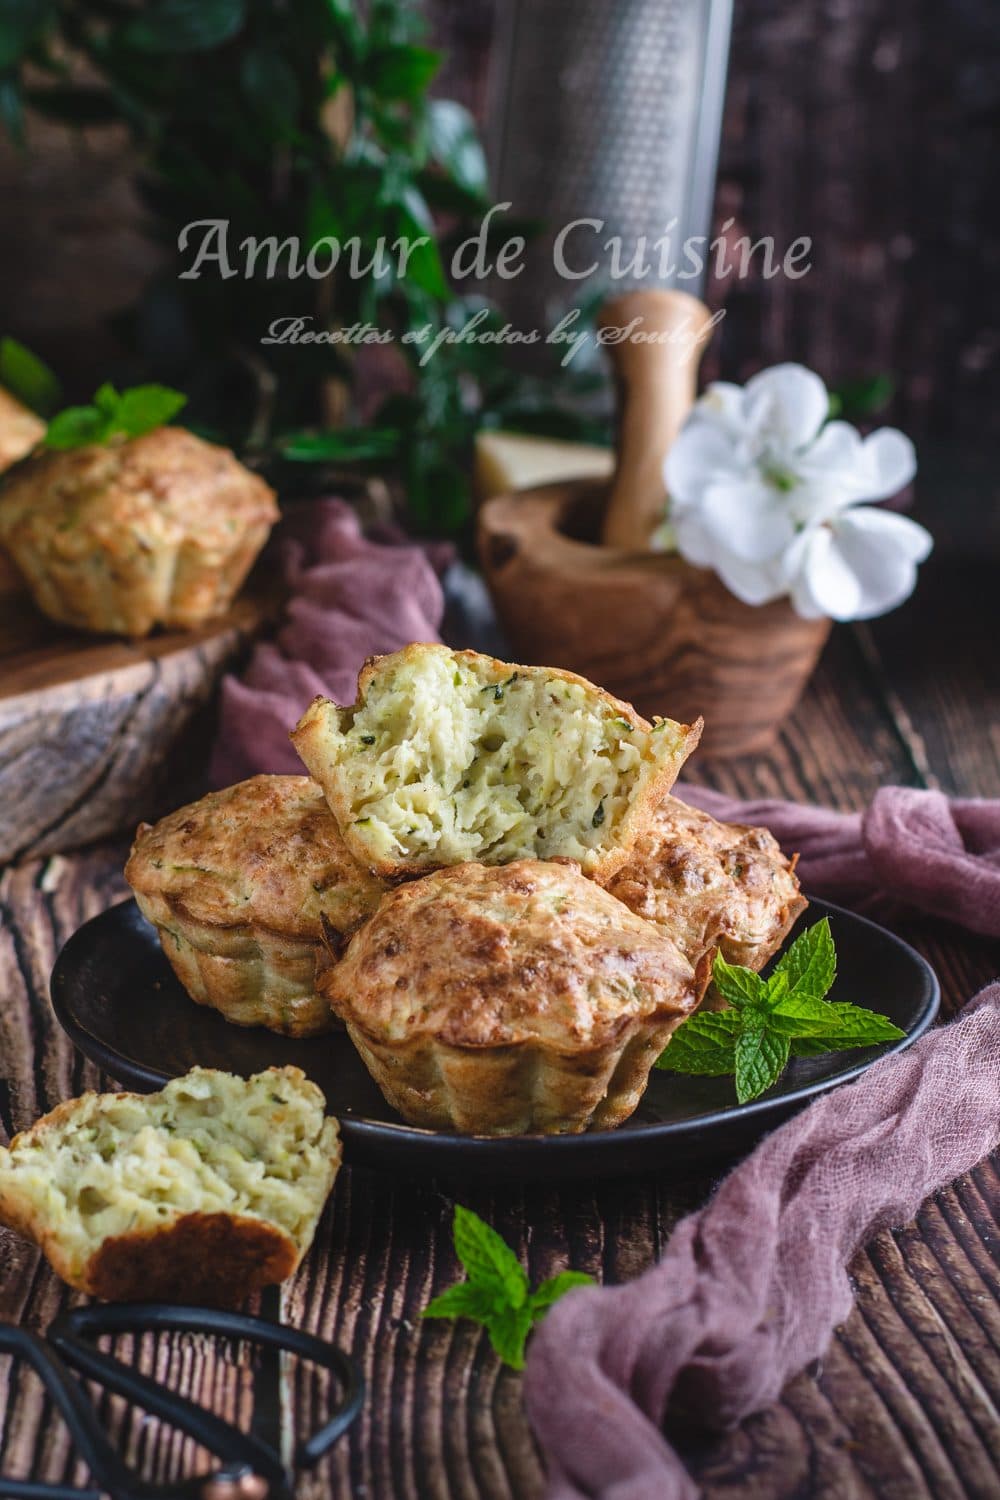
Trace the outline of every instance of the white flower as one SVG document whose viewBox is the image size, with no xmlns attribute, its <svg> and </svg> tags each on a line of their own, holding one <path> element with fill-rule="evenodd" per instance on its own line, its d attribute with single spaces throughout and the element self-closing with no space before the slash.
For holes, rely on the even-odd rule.
<svg viewBox="0 0 1000 1500">
<path fill-rule="evenodd" d="M 912 444 L 901 432 L 886 428 L 864 439 L 845 421 L 827 421 L 830 397 L 820 377 L 799 365 L 784 364 L 753 377 L 745 387 L 716 382 L 699 401 L 666 458 L 665 478 L 670 500 L 669 518 L 654 537 L 654 545 L 673 546 L 692 564 L 713 569 L 738 598 L 754 606 L 788 594 L 800 616 L 845 619 L 869 618 L 894 608 L 913 591 L 918 563 L 929 554 L 933 541 L 924 528 L 902 516 L 861 503 L 889 498 L 910 481 L 917 468 Z"/>
</svg>

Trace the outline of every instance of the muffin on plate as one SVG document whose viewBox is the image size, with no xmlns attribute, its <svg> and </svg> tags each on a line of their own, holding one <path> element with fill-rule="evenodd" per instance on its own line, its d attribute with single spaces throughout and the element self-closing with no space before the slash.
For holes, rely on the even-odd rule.
<svg viewBox="0 0 1000 1500">
<path fill-rule="evenodd" d="M 5 469 L 24 457 L 32 450 L 45 434 L 47 424 L 0 385 L 0 470 Z"/>
<path fill-rule="evenodd" d="M 651 725 L 631 708 L 577 675 L 552 668 L 516 666 L 470 651 L 453 651 L 442 645 L 413 644 L 391 655 L 369 659 L 359 677 L 357 702 L 347 709 L 317 697 L 291 735 L 298 752 L 325 793 L 350 849 L 360 861 L 387 877 L 417 874 L 470 860 L 499 865 L 526 857 L 575 859 L 589 875 L 610 876 L 653 815 L 697 741 L 702 728 L 662 719 Z"/>
<path fill-rule="evenodd" d="M 208 443 L 182 428 L 160 427 L 138 438 L 72 449 L 39 451 L 12 470 L 0 484 L 0 539 L 22 572 L 40 609 L 56 621 L 84 629 L 141 638 L 158 625 L 192 630 L 226 611 L 267 538 L 278 513 L 272 489 L 225 449 Z"/>
<path fill-rule="evenodd" d="M 328 1005 L 315 991 L 316 961 L 325 948 L 328 958 L 377 907 L 384 884 L 358 865 L 346 848 L 319 788 L 305 776 L 258 776 L 207 796 L 151 825 L 140 825 L 125 872 L 142 913 L 157 929 L 164 953 L 191 999 L 214 1008 L 237 1025 L 260 1025 L 289 1036 L 313 1035 L 330 1029 L 335 1022 Z"/>
<path fill-rule="evenodd" d="M 220 1071 L 196 1068 L 152 1095 L 90 1093 L 60 1105 L 0 1150 L 0 1221 L 37 1244 L 61 1279 L 84 1293 L 114 1301 L 145 1299 L 235 1305 L 258 1289 L 290 1277 L 306 1254 L 341 1161 L 338 1122 L 324 1116 L 324 1095 L 297 1067 L 272 1068 L 247 1080 Z"/>
<path fill-rule="evenodd" d="M 696 1008 L 705 980 L 661 930 L 635 916 L 570 862 L 518 861 L 494 868 L 475 863 L 438 871 L 388 893 L 374 917 L 355 935 L 339 963 L 320 973 L 319 983 L 390 1105 L 412 1125 L 471 1134 L 565 1133 L 614 1127 L 632 1115 L 645 1089 L 651 1069 L 680 1020 Z"/>
<path fill-rule="evenodd" d="M 778 949 L 807 903 L 794 872 L 794 862 L 785 857 L 773 835 L 765 828 L 723 823 L 671 796 L 665 799 L 649 827 L 639 837 L 626 862 L 606 884 L 608 890 L 636 914 L 661 927 L 695 966 L 718 948 L 728 962 L 759 970 Z"/>
</svg>

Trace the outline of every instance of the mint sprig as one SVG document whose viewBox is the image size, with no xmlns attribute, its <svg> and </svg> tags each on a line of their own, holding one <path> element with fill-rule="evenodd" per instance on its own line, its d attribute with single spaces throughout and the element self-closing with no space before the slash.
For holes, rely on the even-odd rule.
<svg viewBox="0 0 1000 1500">
<path fill-rule="evenodd" d="M 591 1275 L 567 1269 L 544 1281 L 532 1293 L 526 1274 L 516 1256 L 500 1235 L 469 1209 L 456 1204 L 453 1227 L 454 1247 L 468 1278 L 435 1297 L 421 1315 L 425 1318 L 467 1318 L 483 1326 L 498 1357 L 514 1369 L 523 1369 L 526 1338 L 555 1301 L 575 1287 L 594 1283 Z"/>
<path fill-rule="evenodd" d="M 121 392 L 108 382 L 97 390 L 90 405 L 66 408 L 51 419 L 43 442 L 48 449 L 67 450 L 93 444 L 105 444 L 118 437 L 132 438 L 141 436 L 171 421 L 186 404 L 186 396 L 168 387 L 153 384 L 134 387 Z"/>
<path fill-rule="evenodd" d="M 767 979 L 745 967 L 730 964 L 718 953 L 713 964 L 713 980 L 729 1009 L 695 1014 L 677 1028 L 656 1066 L 667 1071 L 704 1076 L 734 1076 L 737 1100 L 743 1104 L 760 1096 L 779 1079 L 791 1056 L 802 1057 L 873 1045 L 901 1038 L 906 1034 L 884 1015 L 847 1002 L 832 1002 L 825 999 L 836 978 L 836 953 L 828 919 L 824 918 L 804 932 L 779 959 Z"/>
</svg>

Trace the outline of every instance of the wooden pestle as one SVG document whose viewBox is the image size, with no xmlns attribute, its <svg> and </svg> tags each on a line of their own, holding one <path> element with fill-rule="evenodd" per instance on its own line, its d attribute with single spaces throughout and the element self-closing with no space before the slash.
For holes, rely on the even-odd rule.
<svg viewBox="0 0 1000 1500">
<path fill-rule="evenodd" d="M 626 329 L 638 318 L 631 337 L 607 345 L 614 369 L 617 391 L 618 425 L 616 470 L 604 517 L 602 539 L 606 546 L 636 551 L 649 551 L 651 534 L 663 517 L 666 494 L 662 471 L 665 457 L 694 401 L 699 361 L 712 326 L 710 312 L 698 298 L 680 290 L 632 290 L 605 303 L 598 318 L 599 327 Z"/>
</svg>

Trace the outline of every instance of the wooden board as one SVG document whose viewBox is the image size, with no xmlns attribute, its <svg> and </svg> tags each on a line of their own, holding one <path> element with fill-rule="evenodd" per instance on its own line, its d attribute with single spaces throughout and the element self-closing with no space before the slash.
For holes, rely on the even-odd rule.
<svg viewBox="0 0 1000 1500">
<path fill-rule="evenodd" d="M 194 767 L 199 767 L 210 721 L 206 714 L 222 672 L 242 656 L 268 616 L 269 606 L 261 593 L 244 594 L 224 617 L 195 632 L 161 632 L 139 642 L 88 636 L 60 628 L 40 615 L 24 593 L 12 587 L 0 593 L 0 860 L 73 848 L 130 828 L 168 803 L 176 805 Z"/>
</svg>

